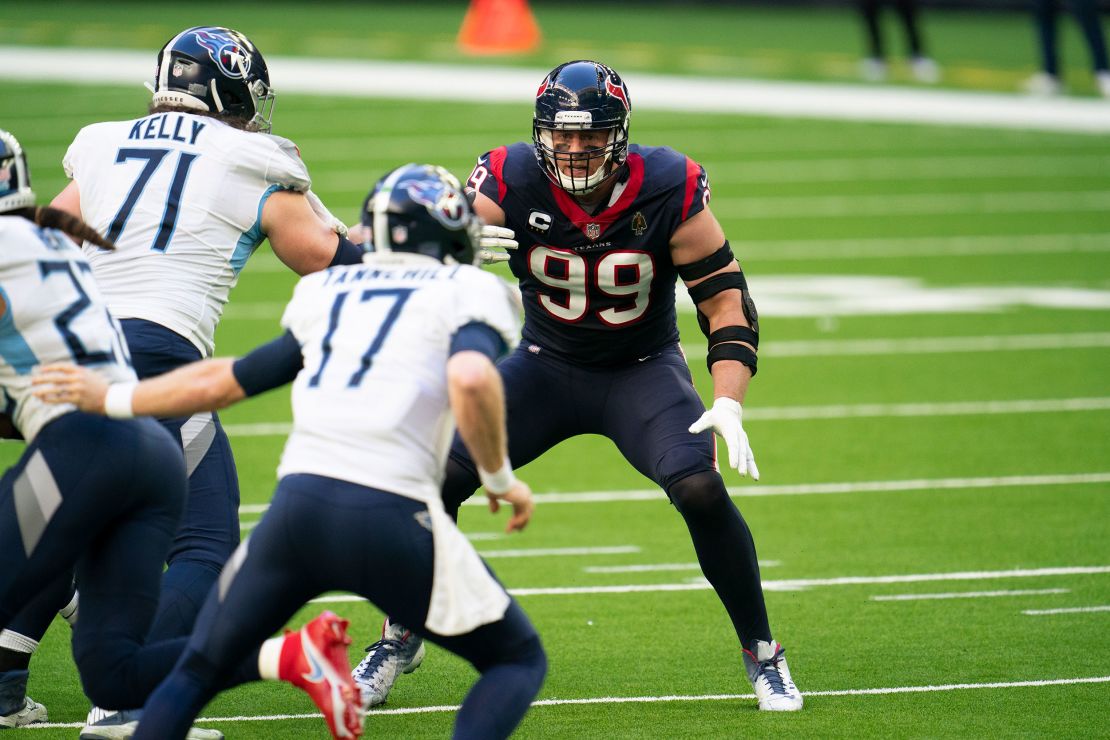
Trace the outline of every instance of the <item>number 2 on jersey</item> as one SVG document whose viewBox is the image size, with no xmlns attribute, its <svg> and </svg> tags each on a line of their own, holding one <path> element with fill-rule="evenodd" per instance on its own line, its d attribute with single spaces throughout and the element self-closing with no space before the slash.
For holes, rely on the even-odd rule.
<svg viewBox="0 0 1110 740">
<path fill-rule="evenodd" d="M 370 369 L 374 355 L 379 351 L 410 295 L 414 292 L 416 288 L 384 288 L 382 289 L 368 289 L 361 292 L 360 302 L 365 303 L 377 297 L 392 298 L 393 302 L 389 308 L 373 336 L 368 347 L 361 357 L 358 369 L 351 375 L 346 386 L 350 388 L 358 387 L 366 373 Z M 351 292 L 337 293 L 331 309 L 328 328 L 322 342 L 322 358 L 317 370 L 308 382 L 308 387 L 318 387 L 323 373 L 332 356 L 334 335 L 339 327 L 344 305 Z M 360 333 L 373 328 L 360 324 L 356 327 Z"/>
<path fill-rule="evenodd" d="M 170 150 L 158 149 L 121 148 L 117 154 L 116 165 L 131 160 L 147 160 L 111 223 L 106 235 L 113 242 L 119 239 L 130 216 L 150 179 Z M 181 152 L 178 161 L 167 196 L 159 229 L 151 246 L 152 250 L 165 252 L 176 226 L 182 192 L 192 163 L 200 155 Z"/>
</svg>

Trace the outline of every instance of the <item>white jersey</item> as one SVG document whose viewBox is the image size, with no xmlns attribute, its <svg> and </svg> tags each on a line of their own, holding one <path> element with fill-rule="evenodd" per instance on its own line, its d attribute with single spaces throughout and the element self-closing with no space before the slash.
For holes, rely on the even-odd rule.
<svg viewBox="0 0 1110 740">
<path fill-rule="evenodd" d="M 447 266 L 425 256 L 396 254 L 366 256 L 364 264 L 336 267 L 301 278 L 281 322 L 301 344 L 304 366 L 293 384 L 292 397 L 294 424 L 278 471 L 279 477 L 294 473 L 311 473 L 344 480 L 425 501 L 439 501 L 443 472 L 454 428 L 447 392 L 446 366 L 452 334 L 472 321 L 487 324 L 498 332 L 509 346 L 514 346 L 518 336 L 517 316 L 507 284 L 492 274 L 470 266 Z"/>
<path fill-rule="evenodd" d="M 160 324 L 185 337 L 207 357 L 213 350 L 215 329 L 229 294 L 248 258 L 265 238 L 261 228 L 261 211 L 266 200 L 276 189 L 308 190 L 311 180 L 295 146 L 287 140 L 266 134 L 239 130 L 210 117 L 178 112 L 153 114 L 137 120 L 94 124 L 81 129 L 62 160 L 66 174 L 78 184 L 83 219 L 117 244 L 114 253 L 87 246 L 87 255 L 113 314 L 118 318 L 141 318 Z"/>
<path fill-rule="evenodd" d="M 110 314 L 91 276 L 91 269 L 83 254 L 65 234 L 55 230 L 41 228 L 21 216 L 0 216 L 0 294 L 5 308 L 0 323 L 0 383 L 6 412 L 27 440 L 31 441 L 46 423 L 75 409 L 71 404 L 44 404 L 31 394 L 31 370 L 37 365 L 52 362 L 69 361 L 98 370 L 110 383 L 136 380 L 119 327 Z"/>
</svg>

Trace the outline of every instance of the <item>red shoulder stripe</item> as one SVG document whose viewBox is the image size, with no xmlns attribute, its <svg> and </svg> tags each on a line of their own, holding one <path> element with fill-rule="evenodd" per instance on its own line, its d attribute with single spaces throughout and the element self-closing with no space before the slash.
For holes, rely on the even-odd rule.
<svg viewBox="0 0 1110 740">
<path fill-rule="evenodd" d="M 498 203 L 503 202 L 507 189 L 503 177 L 503 169 L 507 154 L 507 146 L 502 146 L 490 152 L 490 166 L 491 172 L 494 176 L 498 186 Z"/>
<path fill-rule="evenodd" d="M 686 220 L 690 209 L 692 205 L 694 196 L 697 190 L 697 183 L 700 176 L 701 169 L 699 164 L 689 157 L 686 157 L 686 176 L 685 193 L 681 218 L 682 222 Z"/>
</svg>

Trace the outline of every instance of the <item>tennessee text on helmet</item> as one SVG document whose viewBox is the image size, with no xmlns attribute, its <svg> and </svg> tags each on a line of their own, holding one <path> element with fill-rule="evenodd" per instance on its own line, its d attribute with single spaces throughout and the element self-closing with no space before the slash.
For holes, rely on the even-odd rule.
<svg viewBox="0 0 1110 740">
<path fill-rule="evenodd" d="M 617 173 L 627 158 L 630 112 L 630 99 L 627 87 L 615 71 L 603 64 L 594 61 L 578 60 L 561 65 L 548 74 L 537 91 L 533 128 L 533 142 L 538 163 L 552 182 L 572 194 L 584 195 L 597 189 Z M 571 152 L 557 142 L 556 131 L 601 131 L 607 134 L 604 144 L 578 152 Z"/>
<path fill-rule="evenodd" d="M 153 91 L 153 105 L 169 105 L 235 117 L 248 121 L 253 130 L 269 132 L 275 96 L 270 86 L 267 65 L 262 55 L 242 33 L 223 27 L 193 27 L 185 30 L 173 37 L 158 54 L 154 85 L 146 85 Z"/>
<path fill-rule="evenodd" d="M 371 234 L 371 241 L 364 245 L 368 251 L 383 253 L 394 252 L 408 252 L 426 255 L 447 263 L 474 264 L 481 231 L 481 221 L 474 212 L 457 179 L 444 168 L 431 165 L 407 164 L 392 171 L 379 180 L 364 202 L 361 221 Z"/>
<path fill-rule="evenodd" d="M 0 214 L 33 206 L 35 202 L 35 195 L 30 186 L 30 174 L 22 147 L 13 135 L 6 131 L 0 129 Z"/>
</svg>

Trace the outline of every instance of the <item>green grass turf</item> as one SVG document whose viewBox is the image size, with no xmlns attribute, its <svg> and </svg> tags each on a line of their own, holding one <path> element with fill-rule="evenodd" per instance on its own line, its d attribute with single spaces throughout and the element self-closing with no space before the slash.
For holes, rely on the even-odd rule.
<svg viewBox="0 0 1110 740">
<path fill-rule="evenodd" d="M 634 122 L 634 140 L 674 145 L 707 165 L 725 232 L 751 249 L 743 261 L 758 299 L 760 281 L 788 275 L 858 275 L 914 278 L 927 287 L 1110 288 L 1108 209 L 1070 205 L 1064 194 L 1039 210 L 1009 212 L 957 202 L 935 212 L 886 215 L 891 196 L 1063 193 L 1084 202 L 1110 190 L 1107 141 L 1095 137 L 963 129 L 644 112 Z M 1104 574 L 818 587 L 766 593 L 772 621 L 803 691 L 1017 681 L 1110 675 L 1110 642 L 1106 612 L 1027 617 L 1021 610 L 1110 604 L 1110 578 Z M 736 498 L 756 537 L 766 580 L 1110 565 L 1110 487 L 1103 483 Z M 521 737 L 700 737 L 793 735 L 831 737 L 1105 736 L 1110 687 L 1106 683 L 873 696 L 811 696 L 798 716 L 762 716 L 751 699 L 536 707 L 519 730 Z M 750 420 L 747 425 L 767 485 L 1097 472 L 1106 471 L 1110 413 L 1085 412 L 795 421 Z M 746 694 L 731 628 L 712 591 L 521 597 L 547 646 L 552 668 L 541 698 Z M 1107 396 L 1110 348 L 822 357 L 764 357 L 748 408 L 830 404 L 989 401 Z M 366 189 L 384 169 L 409 158 L 443 163 L 464 177 L 477 153 L 528 135 L 528 107 L 347 100 L 282 96 L 275 131 L 298 141 L 323 199 L 344 219 L 353 220 Z M 681 583 L 700 576 L 697 570 L 615 574 L 585 572 L 584 566 L 695 562 L 682 521 L 661 494 L 651 501 L 542 505 L 525 535 L 476 541 L 479 549 L 634 545 L 635 554 L 490 560 L 509 588 Z M 765 349 L 780 341 L 1109 332 L 1107 311 L 1016 307 L 989 312 L 793 318 L 764 317 Z M 2 120 L 28 147 L 36 188 L 44 200 L 65 185 L 59 162 L 76 129 L 93 121 L 136 116 L 146 104 L 143 90 L 6 83 L 0 89 Z M 821 256 L 824 240 L 889 239 L 1094 233 L 1100 250 L 1009 254 L 937 256 L 931 253 L 857 258 Z M 265 250 L 247 265 L 216 338 L 220 354 L 242 353 L 272 334 L 294 281 Z M 521 472 L 541 492 L 649 488 L 604 438 L 582 437 L 559 446 Z M 56 622 L 32 665 L 31 694 L 50 707 L 52 721 L 79 722 L 87 711 L 68 653 L 67 626 Z M 226 23 L 257 19 L 279 53 L 320 54 L 324 27 L 347 39 L 357 26 L 335 22 L 353 6 L 250 15 L 233 5 Z M 389 708 L 457 705 L 475 675 L 464 663 L 433 647 L 423 668 L 400 681 Z M 70 21 L 90 14 L 67 3 L 21 14 L 19 3 L 0 41 L 94 43 L 98 26 Z M 312 705 L 294 688 L 259 683 L 228 692 L 204 711 L 210 717 L 309 713 Z M 269 500 L 282 437 L 234 436 L 245 505 Z M 99 22 L 149 30 L 123 43 L 147 47 L 190 19 L 114 4 L 99 10 Z M 370 716 L 368 736 L 443 737 L 450 731 L 451 713 Z M 323 722 L 315 718 L 214 724 L 234 738 L 322 738 Z M 872 595 L 1066 587 L 1070 593 L 975 599 L 873 602 Z M 279 390 L 224 413 L 227 424 L 289 420 L 288 394 Z M 976 50 L 1014 75 L 1027 58 L 1016 45 L 1025 23 L 991 15 L 1006 43 Z M 368 643 L 380 625 L 380 614 L 368 604 L 337 604 Z M 498 533 L 505 519 L 468 506 L 461 524 L 470 533 Z M 795 14 L 743 11 L 743 16 L 806 35 Z M 438 8 L 443 20 L 426 32 L 447 45 L 460 10 Z M 776 244 L 801 241 L 816 253 L 812 259 L 784 259 Z M 699 349 L 690 359 L 699 391 L 711 394 Z M 679 317 L 686 343 L 705 346 L 690 316 Z M 22 731 L 15 737 L 72 738 L 74 729 Z M 831 198 L 842 198 L 844 210 L 814 215 L 812 209 Z M 593 38 L 594 24 L 579 24 L 569 38 Z M 5 444 L 0 459 L 10 465 L 22 446 Z M 726 471 L 728 485 L 760 492 Z M 321 607 L 309 604 L 292 622 L 305 621 Z M 300 37 L 286 30 L 295 21 L 313 32 Z M 718 20 L 722 11 L 697 11 L 698 19 Z M 62 34 L 34 36 L 43 23 Z M 559 24 L 540 18 L 552 39 Z"/>
<path fill-rule="evenodd" d="M 857 80 L 857 63 L 864 49 L 862 24 L 850 8 L 819 9 L 706 7 L 673 2 L 632 6 L 616 2 L 569 3 L 544 0 L 532 4 L 545 40 L 534 53 L 493 60 L 497 63 L 550 67 L 568 59 L 599 56 L 618 69 L 699 75 L 822 80 Z M 467 5 L 462 2 L 385 3 L 381 2 L 316 3 L 280 2 L 226 4 L 206 0 L 178 6 L 129 1 L 100 5 L 71 0 L 44 5 L 26 0 L 8 0 L 0 43 L 9 44 L 103 47 L 111 43 L 125 48 L 156 49 L 184 26 L 218 23 L 242 30 L 268 55 L 415 59 L 438 62 L 479 63 L 460 54 L 454 42 Z M 1031 17 L 1021 12 L 989 13 L 927 10 L 921 19 L 929 51 L 944 68 L 944 84 L 962 88 L 1014 90 L 1036 67 L 1036 47 Z M 1064 19 L 1060 42 L 1066 80 L 1072 89 L 1089 95 L 1093 90 L 1086 50 L 1072 19 Z M 895 61 L 891 73 L 895 82 L 910 83 L 902 35 L 892 16 L 885 20 L 888 49 Z"/>
</svg>

